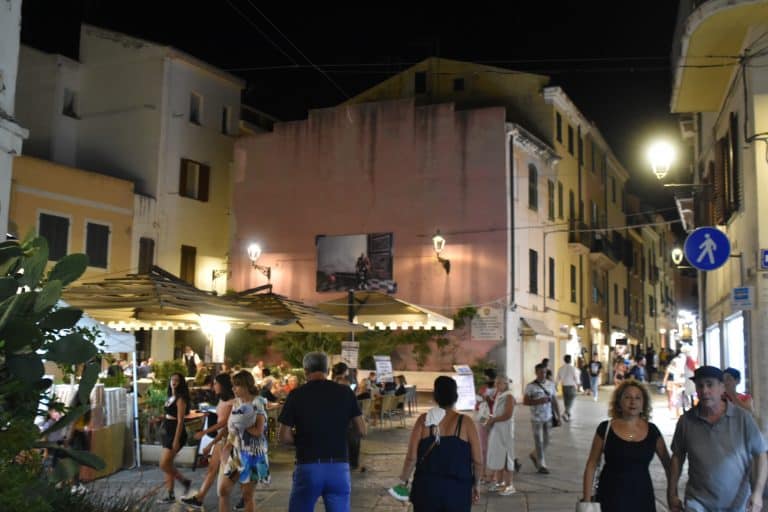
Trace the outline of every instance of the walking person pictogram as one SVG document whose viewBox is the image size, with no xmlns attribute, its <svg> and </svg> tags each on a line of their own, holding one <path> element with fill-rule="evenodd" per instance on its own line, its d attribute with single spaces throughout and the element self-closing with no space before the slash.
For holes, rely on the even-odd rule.
<svg viewBox="0 0 768 512">
<path fill-rule="evenodd" d="M 705 234 L 705 240 L 697 247 L 702 251 L 696 261 L 698 264 L 703 260 L 705 256 L 708 256 L 709 261 L 710 265 L 715 265 L 715 257 L 714 253 L 717 249 L 717 245 L 711 238 L 710 234 Z"/>
</svg>

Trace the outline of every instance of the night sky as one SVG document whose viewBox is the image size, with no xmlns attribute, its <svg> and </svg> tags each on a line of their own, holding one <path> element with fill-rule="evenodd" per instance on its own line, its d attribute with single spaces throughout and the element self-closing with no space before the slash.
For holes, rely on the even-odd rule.
<svg viewBox="0 0 768 512">
<path fill-rule="evenodd" d="M 552 85 L 560 85 L 589 119 L 593 120 L 632 175 L 632 187 L 640 196 L 657 196 L 656 207 L 669 208 L 674 205 L 648 169 L 643 153 L 649 139 L 659 134 L 678 139 L 676 120 L 668 112 L 671 84 L 670 55 L 678 2 L 674 0 L 645 0 L 641 2 L 591 1 L 516 1 L 503 3 L 391 2 L 375 8 L 372 3 L 268 2 L 252 0 L 167 1 L 67 0 L 23 0 L 22 43 L 76 58 L 80 21 L 173 46 L 248 80 L 243 102 L 283 120 L 305 119 L 308 109 L 335 105 L 422 59 L 433 56 L 471 61 L 552 76 Z"/>
</svg>

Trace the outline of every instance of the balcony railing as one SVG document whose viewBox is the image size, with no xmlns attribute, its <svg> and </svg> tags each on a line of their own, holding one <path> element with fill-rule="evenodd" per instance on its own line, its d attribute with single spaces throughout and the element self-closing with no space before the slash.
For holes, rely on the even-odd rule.
<svg viewBox="0 0 768 512">
<path fill-rule="evenodd" d="M 589 227 L 583 222 L 572 220 L 569 223 L 569 229 L 568 244 L 580 244 L 590 248 L 591 245 L 591 237 L 592 233 L 589 231 Z"/>
</svg>

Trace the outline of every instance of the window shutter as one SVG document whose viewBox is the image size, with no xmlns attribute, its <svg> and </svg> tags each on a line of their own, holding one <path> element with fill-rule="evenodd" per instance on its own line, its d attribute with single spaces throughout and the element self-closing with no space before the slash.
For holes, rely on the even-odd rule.
<svg viewBox="0 0 768 512">
<path fill-rule="evenodd" d="M 726 193 L 725 170 L 727 154 L 727 140 L 724 138 L 718 141 L 716 145 L 715 156 L 715 162 L 713 180 L 714 184 L 713 211 L 713 219 L 716 224 L 725 224 L 726 218 Z"/>
<path fill-rule="evenodd" d="M 739 138 L 738 113 L 731 112 L 730 117 L 729 142 L 729 159 L 730 181 L 729 205 L 732 212 L 736 212 L 740 210 L 741 204 L 741 186 L 739 156 Z"/>
<path fill-rule="evenodd" d="M 179 191 L 179 196 L 187 196 L 187 189 L 186 185 L 187 181 L 187 160 L 182 158 L 180 162 L 180 168 Z"/>
<path fill-rule="evenodd" d="M 210 176 L 210 166 L 204 165 L 201 164 L 199 169 L 198 198 L 200 201 L 207 202 L 209 198 Z"/>
</svg>

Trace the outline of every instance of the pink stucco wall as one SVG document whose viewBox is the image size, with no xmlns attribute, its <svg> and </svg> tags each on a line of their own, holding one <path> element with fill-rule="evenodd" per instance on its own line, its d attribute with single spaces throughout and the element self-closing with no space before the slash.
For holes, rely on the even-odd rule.
<svg viewBox="0 0 768 512">
<path fill-rule="evenodd" d="M 230 257 L 232 272 L 229 287 L 240 290 L 267 283 L 263 275 L 251 268 L 245 250 L 249 242 L 260 242 L 265 251 L 259 263 L 271 266 L 274 291 L 312 304 L 337 298 L 342 292 L 315 292 L 316 257 L 315 236 L 388 232 L 394 233 L 394 278 L 398 284 L 397 297 L 449 316 L 460 306 L 502 299 L 506 292 L 505 109 L 499 108 L 455 111 L 452 104 L 416 107 L 410 99 L 310 111 L 309 120 L 276 124 L 273 132 L 241 139 L 236 145 L 233 196 L 234 234 Z M 443 256 L 451 260 L 451 273 L 447 276 L 434 257 L 430 236 L 439 228 L 448 242 Z"/>
</svg>

